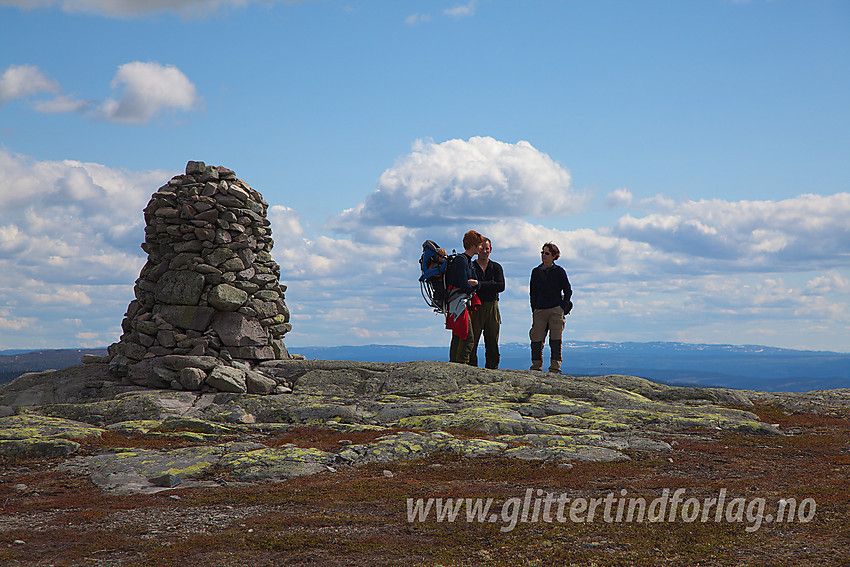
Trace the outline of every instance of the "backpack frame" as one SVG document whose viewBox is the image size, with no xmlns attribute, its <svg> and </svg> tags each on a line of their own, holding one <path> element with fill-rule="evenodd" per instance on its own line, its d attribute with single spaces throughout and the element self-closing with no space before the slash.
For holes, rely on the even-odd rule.
<svg viewBox="0 0 850 567">
<path fill-rule="evenodd" d="M 448 313 L 449 294 L 446 286 L 445 275 L 452 262 L 456 257 L 456 253 L 449 255 L 432 240 L 427 240 L 422 245 L 423 251 L 419 261 L 421 270 L 420 283 L 420 290 L 423 298 L 428 306 L 438 313 L 443 314 Z"/>
</svg>

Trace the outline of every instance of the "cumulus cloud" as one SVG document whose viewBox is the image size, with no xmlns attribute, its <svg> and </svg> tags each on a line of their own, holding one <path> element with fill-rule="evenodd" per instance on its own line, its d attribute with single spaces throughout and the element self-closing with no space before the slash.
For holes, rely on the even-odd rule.
<svg viewBox="0 0 850 567">
<path fill-rule="evenodd" d="M 143 220 L 140 213 L 150 195 L 169 175 L 164 171 L 128 172 L 109 168 L 102 165 L 69 160 L 39 162 L 0 149 L 0 169 L 4 172 L 5 182 L 12 190 L 0 192 L 0 263 L 13 263 L 15 274 L 52 281 L 98 282 L 126 278 L 140 267 L 140 252 L 138 247 L 143 237 Z"/>
<path fill-rule="evenodd" d="M 112 88 L 121 91 L 118 99 L 108 99 L 101 104 L 97 111 L 105 120 L 129 124 L 145 124 L 156 116 L 172 110 L 191 110 L 199 104 L 200 100 L 195 85 L 177 67 L 150 62 L 137 62 L 122 64 L 111 83 Z"/>
<path fill-rule="evenodd" d="M 452 224 L 461 220 L 476 221 L 500 218 L 535 217 L 555 217 L 579 214 L 588 201 L 588 197 L 572 189 L 570 173 L 550 157 L 527 142 L 507 143 L 488 137 L 474 137 L 467 140 L 454 139 L 439 144 L 429 141 L 416 141 L 412 152 L 400 159 L 378 179 L 376 190 L 359 206 L 344 212 L 338 219 L 338 228 L 357 230 L 363 227 L 402 225 L 417 226 Z"/>
<path fill-rule="evenodd" d="M 681 202 L 653 201 L 667 210 L 638 218 L 628 215 L 621 218 L 614 228 L 614 234 L 632 240 L 646 243 L 659 251 L 681 255 L 693 261 L 710 260 L 707 270 L 715 270 L 720 267 L 717 262 L 731 264 L 737 269 L 768 269 L 778 271 L 845 266 L 850 252 L 850 228 L 846 221 L 850 214 L 850 193 L 838 193 L 833 195 L 805 195 L 781 201 L 738 201 L 706 200 Z"/>
<path fill-rule="evenodd" d="M 150 62 L 136 61 L 120 65 L 111 83 L 112 89 L 117 92 L 117 96 L 100 102 L 80 99 L 72 95 L 63 93 L 60 84 L 51 80 L 37 67 L 11 65 L 0 77 L 0 104 L 16 98 L 28 99 L 42 93 L 51 93 L 54 97 L 44 100 L 32 100 L 32 107 L 37 111 L 47 114 L 70 113 L 88 114 L 110 122 L 136 125 L 145 124 L 157 117 L 172 111 L 192 111 L 203 102 L 195 86 L 184 73 L 174 66 Z"/>
<path fill-rule="evenodd" d="M 61 89 L 59 83 L 47 77 L 38 67 L 31 65 L 10 65 L 0 76 L 0 104 L 16 99 L 24 99 L 40 93 L 58 93 Z"/>
<path fill-rule="evenodd" d="M 431 238 L 447 249 L 460 248 L 462 233 L 472 227 L 493 239 L 494 259 L 503 265 L 508 285 L 501 302 L 504 341 L 527 341 L 529 272 L 540 260 L 539 245 L 550 240 L 558 244 L 575 290 L 576 307 L 569 326 L 579 330 L 581 340 L 682 340 L 700 342 L 759 342 L 766 328 L 776 333 L 770 341 L 794 344 L 794 328 L 812 328 L 811 336 L 845 337 L 850 319 L 850 274 L 847 270 L 847 234 L 840 221 L 850 212 L 847 193 L 828 196 L 805 195 L 779 202 L 676 201 L 665 197 L 639 202 L 645 217 L 624 216 L 611 226 L 585 227 L 578 216 L 567 229 L 560 221 L 506 212 L 505 197 L 494 196 L 496 215 L 478 218 L 435 219 L 405 226 L 391 215 L 397 202 L 408 215 L 403 199 L 417 197 L 411 187 L 444 185 L 447 178 L 462 188 L 452 202 L 457 204 L 500 174 L 522 177 L 527 161 L 548 165 L 545 175 L 570 182 L 567 171 L 530 146 L 475 139 L 453 145 L 422 143 L 385 173 L 390 179 L 411 179 L 382 210 L 370 194 L 357 210 L 366 211 L 385 224 L 370 226 L 362 217 L 348 217 L 350 230 L 340 235 L 306 222 L 296 209 L 272 203 L 269 213 L 275 244 L 273 254 L 280 267 L 294 324 L 291 344 L 360 344 L 364 341 L 438 345 L 446 339 L 443 327 L 418 296 L 420 243 Z M 132 285 L 146 256 L 138 246 L 143 237 L 141 212 L 150 194 L 174 172 L 130 172 L 77 161 L 38 162 L 0 150 L 0 167 L 14 190 L 0 192 L 0 328 L 34 339 L 52 335 L 59 320 L 78 321 L 76 338 L 64 332 L 61 347 L 84 339 L 93 345 L 109 343 L 120 335 L 120 317 L 132 296 Z M 674 243 L 687 230 L 709 240 L 721 239 L 724 246 L 710 258 L 701 242 Z M 441 177 L 435 164 L 449 164 L 450 173 Z M 525 200 L 539 185 L 526 181 Z M 478 165 L 465 166 L 470 155 L 478 155 Z M 339 217 L 328 226 L 339 227 Z M 802 252 L 811 249 L 814 260 Z"/>
<path fill-rule="evenodd" d="M 115 340 L 120 333 L 121 316 L 133 296 L 132 286 L 146 258 L 139 246 L 144 237 L 142 210 L 153 191 L 175 173 L 163 171 L 124 171 L 94 163 L 74 161 L 38 161 L 0 149 L 0 169 L 4 175 L 4 190 L 0 191 L 0 304 L 7 312 L 0 312 L 0 330 L 15 331 L 15 336 L 0 333 L 0 348 L 7 348 L 13 339 L 19 348 L 54 348 L 79 346 L 62 319 L 82 320 L 81 332 L 96 335 L 99 339 L 85 342 L 90 346 L 101 346 Z"/>
</svg>

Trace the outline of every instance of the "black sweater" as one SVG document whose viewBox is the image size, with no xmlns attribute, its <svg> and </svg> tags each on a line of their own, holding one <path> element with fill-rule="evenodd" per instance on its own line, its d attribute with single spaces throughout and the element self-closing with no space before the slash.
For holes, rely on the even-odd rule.
<svg viewBox="0 0 850 567">
<path fill-rule="evenodd" d="M 566 273 L 564 269 L 556 264 L 546 268 L 541 264 L 532 270 L 530 281 L 530 300 L 532 310 L 552 308 L 561 305 L 562 300 L 570 300 L 572 293 L 571 286 Z"/>
<path fill-rule="evenodd" d="M 488 263 L 486 270 L 482 270 L 478 262 L 473 260 L 472 264 L 475 270 L 480 286 L 477 295 L 482 302 L 487 302 L 498 301 L 498 293 L 505 291 L 505 280 L 502 268 L 500 264 L 491 260 Z"/>
</svg>

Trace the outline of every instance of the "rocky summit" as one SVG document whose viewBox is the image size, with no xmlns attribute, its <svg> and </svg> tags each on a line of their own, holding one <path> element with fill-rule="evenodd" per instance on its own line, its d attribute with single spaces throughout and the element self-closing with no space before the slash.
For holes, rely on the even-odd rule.
<svg viewBox="0 0 850 567">
<path fill-rule="evenodd" d="M 282 337 L 291 330 L 279 266 L 271 257 L 273 242 L 267 214 L 268 204 L 260 193 L 238 178 L 231 169 L 190 160 L 183 175 L 175 176 L 153 194 L 145 210 L 145 241 L 141 246 L 149 256 L 134 287 L 135 298 L 126 309 L 120 340 L 109 347 L 107 360 L 111 374 L 129 384 L 183 390 L 198 390 L 205 386 L 225 391 L 268 393 L 274 388 L 274 380 L 257 372 L 244 374 L 259 362 L 289 358 Z M 188 364 L 183 356 L 192 356 L 193 364 Z"/>
<path fill-rule="evenodd" d="M 170 391 L 114 381 L 105 360 L 88 359 L 90 363 L 55 371 L 26 374 L 0 389 L 0 457 L 59 457 L 61 470 L 87 475 L 102 489 L 119 492 L 155 492 L 179 485 L 184 487 L 227 482 L 273 481 L 360 465 L 447 455 L 473 459 L 489 455 L 568 466 L 575 461 L 617 461 L 647 451 L 664 457 L 676 441 L 706 431 L 727 431 L 772 436 L 784 434 L 776 424 L 762 422 L 750 409 L 754 403 L 778 405 L 790 411 L 827 412 L 850 407 L 850 390 L 787 394 L 668 386 L 629 376 L 580 377 L 526 371 L 490 370 L 442 362 L 377 363 L 289 359 L 264 361 L 257 366 L 263 376 L 273 376 L 274 393 L 255 395 L 242 388 Z M 201 368 L 211 379 L 250 385 L 253 371 L 187 355 L 167 355 L 160 361 L 182 376 L 185 368 Z M 333 431 L 339 438 L 338 447 L 321 449 L 292 442 L 274 442 L 284 436 L 304 436 L 304 430 Z M 106 437 L 126 440 L 126 448 L 105 450 L 96 440 Z M 209 480 L 213 470 L 220 480 Z"/>
</svg>

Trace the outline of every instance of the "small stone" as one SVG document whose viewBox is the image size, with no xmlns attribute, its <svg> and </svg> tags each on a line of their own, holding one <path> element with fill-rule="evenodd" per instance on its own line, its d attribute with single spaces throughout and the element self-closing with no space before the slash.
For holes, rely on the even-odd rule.
<svg viewBox="0 0 850 567">
<path fill-rule="evenodd" d="M 181 483 L 181 479 L 176 475 L 170 473 L 166 473 L 166 474 L 152 478 L 148 479 L 150 483 L 156 486 L 164 487 L 169 488 L 175 487 Z"/>
<path fill-rule="evenodd" d="M 212 289 L 208 297 L 208 301 L 212 307 L 219 311 L 235 311 L 245 303 L 248 299 L 248 294 L 244 291 L 228 284 L 219 284 Z"/>
<path fill-rule="evenodd" d="M 192 391 L 200 389 L 206 378 L 206 374 L 202 369 L 189 367 L 180 370 L 180 382 L 185 389 Z"/>
<path fill-rule="evenodd" d="M 239 393 L 247 393 L 247 387 L 245 381 L 245 371 L 243 370 L 223 365 L 218 365 L 210 374 L 207 378 L 206 384 L 222 392 Z"/>
<path fill-rule="evenodd" d="M 191 175 L 203 172 L 206 167 L 204 162 L 200 161 L 188 161 L 185 171 L 186 175 Z"/>
<path fill-rule="evenodd" d="M 264 375 L 259 372 L 248 370 L 245 374 L 245 381 L 248 393 L 255 394 L 270 394 L 278 386 L 275 380 Z"/>
</svg>

